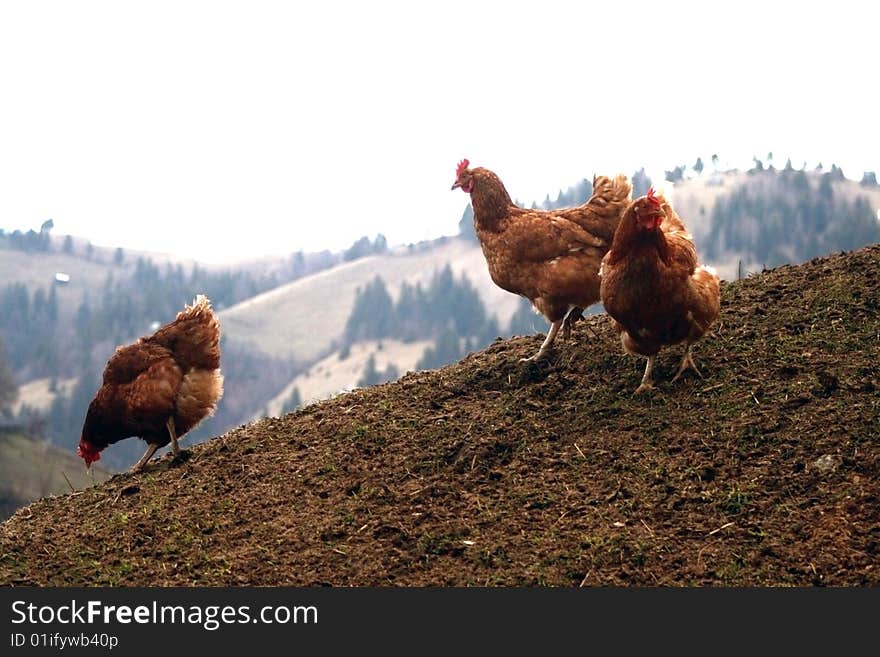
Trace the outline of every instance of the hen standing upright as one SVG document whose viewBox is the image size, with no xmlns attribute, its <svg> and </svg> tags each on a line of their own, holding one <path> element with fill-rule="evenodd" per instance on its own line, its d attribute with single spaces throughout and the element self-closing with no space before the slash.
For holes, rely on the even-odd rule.
<svg viewBox="0 0 880 657">
<path fill-rule="evenodd" d="M 139 471 L 159 448 L 171 443 L 174 454 L 180 454 L 178 439 L 214 412 L 223 392 L 223 379 L 220 369 L 220 326 L 207 297 L 198 294 L 193 304 L 177 314 L 176 318 L 152 334 L 126 346 L 120 346 L 109 360 L 103 373 L 103 383 L 89 406 L 77 451 L 88 466 L 100 458 L 100 452 L 108 446 L 128 437 L 139 436 L 149 445 L 145 453 L 131 470 Z"/>
<path fill-rule="evenodd" d="M 601 300 L 607 313 L 615 320 L 624 349 L 629 353 L 647 357 L 646 369 L 636 394 L 653 387 L 651 376 L 655 358 L 661 347 L 686 342 L 686 351 L 673 382 L 690 366 L 701 376 L 692 359 L 692 345 L 703 336 L 718 316 L 720 309 L 720 279 L 712 268 L 698 265 L 695 245 L 681 220 L 663 196 L 656 196 L 652 187 L 647 195 L 635 200 L 626 210 L 614 238 L 611 249 L 604 257 L 601 269 Z"/>
<path fill-rule="evenodd" d="M 545 356 L 563 324 L 567 334 L 573 320 L 583 310 L 600 301 L 598 270 L 602 258 L 609 248 L 621 215 L 630 201 L 632 186 L 624 175 L 594 177 L 592 197 L 579 207 L 548 211 L 523 209 L 514 204 L 497 174 L 485 168 L 470 168 L 466 159 L 459 163 L 452 189 L 460 188 L 470 195 L 474 214 L 474 226 L 493 281 L 503 289 L 526 298 L 552 325 L 537 354 L 523 360 L 533 360 Z"/>
</svg>

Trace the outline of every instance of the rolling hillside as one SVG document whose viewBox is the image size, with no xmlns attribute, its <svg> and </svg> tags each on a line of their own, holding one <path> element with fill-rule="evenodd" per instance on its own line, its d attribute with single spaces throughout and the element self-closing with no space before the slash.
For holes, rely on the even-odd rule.
<svg viewBox="0 0 880 657">
<path fill-rule="evenodd" d="M 33 380 L 19 387 L 19 395 L 11 410 L 13 414 L 18 414 L 25 407 L 35 410 L 44 414 L 48 412 L 54 398 L 56 394 L 69 395 L 76 383 L 77 379 L 73 378 L 56 381 L 55 393 L 51 388 L 51 379 L 47 378 Z"/>
<path fill-rule="evenodd" d="M 221 315 L 225 334 L 229 339 L 275 355 L 290 356 L 303 363 L 310 363 L 321 357 L 322 376 L 335 382 L 336 387 L 325 386 L 324 398 L 343 388 L 353 388 L 362 368 L 356 371 L 330 354 L 333 344 L 337 347 L 355 298 L 355 291 L 378 273 L 383 277 L 391 294 L 395 298 L 402 280 L 426 282 L 434 271 L 450 262 L 457 276 L 465 272 L 478 291 L 489 312 L 496 312 L 503 327 L 518 304 L 518 298 L 498 288 L 491 282 L 480 247 L 457 238 L 448 238 L 429 248 L 398 250 L 391 254 L 368 257 L 277 288 L 224 311 Z M 745 172 L 732 171 L 714 175 L 707 174 L 665 186 L 698 242 L 712 230 L 712 210 L 717 200 L 746 184 L 755 185 L 755 179 Z M 761 271 L 764 265 L 733 254 L 707 263 L 715 267 L 723 279 L 733 282 L 739 274 Z M 853 200 L 857 194 L 866 197 L 875 211 L 880 211 L 880 188 L 862 186 L 850 180 L 834 182 L 835 194 Z M 409 353 L 397 353 L 395 344 L 390 344 L 383 356 L 404 372 L 408 369 Z M 268 405 L 277 409 L 295 385 L 312 387 L 316 381 L 301 380 L 289 384 Z M 535 323 L 537 332 L 545 332 L 548 324 L 539 316 Z"/>
<path fill-rule="evenodd" d="M 364 257 L 279 287 L 220 312 L 224 334 L 229 340 L 276 357 L 288 357 L 303 363 L 310 363 L 326 355 L 334 343 L 339 341 L 354 303 L 356 290 L 378 274 L 386 283 L 389 292 L 395 299 L 402 282 L 428 284 L 432 275 L 448 263 L 457 277 L 465 272 L 491 314 L 496 313 L 502 325 L 508 322 L 518 303 L 518 297 L 499 289 L 490 279 L 480 247 L 457 237 L 443 239 L 425 248 L 403 247 L 389 254 Z"/>
<path fill-rule="evenodd" d="M 384 373 L 390 365 L 394 365 L 401 375 L 414 370 L 416 364 L 426 350 L 432 343 L 427 341 L 418 341 L 406 343 L 395 340 L 386 340 L 379 342 L 358 342 L 351 346 L 349 356 L 341 360 L 339 354 L 335 353 L 319 361 L 303 373 L 298 376 L 267 404 L 265 411 L 268 416 L 278 416 L 284 403 L 289 398 L 295 388 L 299 390 L 303 405 L 328 398 L 337 394 L 353 390 L 363 373 L 370 355 L 374 357 L 376 369 Z"/>
<path fill-rule="evenodd" d="M 673 186 L 671 193 L 673 203 L 680 215 L 684 218 L 698 245 L 703 242 L 705 236 L 713 230 L 712 215 L 716 201 L 740 188 L 747 185 L 754 189 L 766 188 L 769 180 L 776 178 L 765 171 L 763 180 L 744 171 L 730 171 L 720 174 L 709 174 L 680 181 Z M 832 186 L 836 197 L 844 198 L 851 202 L 858 196 L 864 197 L 880 219 L 880 187 L 865 187 L 851 180 L 833 181 Z M 710 262 L 725 280 L 736 280 L 739 268 L 744 272 L 761 271 L 763 263 L 735 254 L 729 254 L 722 259 Z M 814 179 L 817 175 L 811 172 L 807 175 Z"/>
<path fill-rule="evenodd" d="M 73 452 L 60 449 L 17 433 L 0 430 L 0 518 L 6 518 L 19 508 L 30 502 L 47 496 L 70 492 L 71 486 L 78 490 L 103 482 L 111 475 L 98 465 L 87 472 L 82 462 Z"/>
<path fill-rule="evenodd" d="M 218 585 L 451 586 L 880 586 L 880 380 L 877 369 L 880 310 L 880 249 L 880 245 L 795 266 L 785 266 L 724 285 L 721 318 L 694 354 L 706 379 L 691 375 L 669 384 L 681 351 L 663 351 L 655 370 L 658 387 L 649 395 L 633 396 L 644 362 L 624 354 L 604 314 L 578 324 L 572 342 L 557 345 L 553 358 L 541 364 L 517 362 L 537 349 L 539 336 L 502 340 L 454 365 L 338 396 L 290 415 L 250 423 L 192 448 L 182 464 L 163 458 L 138 475 L 122 474 L 80 493 L 37 501 L 0 525 L 0 582 L 15 586 L 167 586 Z"/>
</svg>

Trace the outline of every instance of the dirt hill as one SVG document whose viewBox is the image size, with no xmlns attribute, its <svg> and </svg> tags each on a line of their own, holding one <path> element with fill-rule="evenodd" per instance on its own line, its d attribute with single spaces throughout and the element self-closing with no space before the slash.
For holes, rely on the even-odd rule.
<svg viewBox="0 0 880 657">
<path fill-rule="evenodd" d="M 182 464 L 164 457 L 138 475 L 121 475 L 82 492 L 35 502 L 0 526 L 0 581 L 16 585 L 212 585 L 767 586 L 880 586 L 880 375 L 877 368 L 880 327 L 880 245 L 767 272 L 724 286 L 721 320 L 694 353 L 706 379 L 691 375 L 669 384 L 681 350 L 664 351 L 655 370 L 659 386 L 647 396 L 634 396 L 644 361 L 623 354 L 604 314 L 578 324 L 573 341 L 558 344 L 552 360 L 539 366 L 517 362 L 537 349 L 541 335 L 501 341 L 445 369 L 405 375 L 400 381 L 348 393 L 287 416 L 259 421 L 193 447 Z"/>
</svg>

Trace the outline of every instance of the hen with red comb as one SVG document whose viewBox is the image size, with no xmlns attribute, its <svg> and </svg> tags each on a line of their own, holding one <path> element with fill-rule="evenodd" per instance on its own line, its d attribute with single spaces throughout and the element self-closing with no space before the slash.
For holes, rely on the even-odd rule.
<svg viewBox="0 0 880 657">
<path fill-rule="evenodd" d="M 662 347 L 685 343 L 685 354 L 672 381 L 677 380 L 689 367 L 702 377 L 693 360 L 692 346 L 704 336 L 720 313 L 720 279 L 712 268 L 698 264 L 696 248 L 682 221 L 662 194 L 658 196 L 652 187 L 646 195 L 636 200 L 626 209 L 614 238 L 611 249 L 602 260 L 600 295 L 606 312 L 614 319 L 624 350 L 629 353 L 647 358 L 646 368 L 636 394 L 653 387 L 652 374 L 656 356 Z"/>
<path fill-rule="evenodd" d="M 598 267 L 602 257 L 607 252 L 622 213 L 630 201 L 632 187 L 625 175 L 594 177 L 591 197 L 582 206 L 549 211 L 522 208 L 514 204 L 499 177 L 492 171 L 481 167 L 471 168 L 468 159 L 463 159 L 457 166 L 453 189 L 459 188 L 470 195 L 474 216 L 474 225 L 492 280 L 503 289 L 526 298 L 550 323 L 550 328 L 537 353 L 524 361 L 546 357 L 561 327 L 566 338 L 570 333 L 571 326 L 585 309 L 599 301 Z"/>
</svg>

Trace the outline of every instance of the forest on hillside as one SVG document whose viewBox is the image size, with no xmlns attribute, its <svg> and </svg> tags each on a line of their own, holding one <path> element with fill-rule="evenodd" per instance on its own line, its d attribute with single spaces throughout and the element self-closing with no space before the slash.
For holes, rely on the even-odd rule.
<svg viewBox="0 0 880 657">
<path fill-rule="evenodd" d="M 794 170 L 790 162 L 778 173 L 758 167 L 751 170 L 749 183 L 739 187 L 720 199 L 713 208 L 711 219 L 712 230 L 698 246 L 703 257 L 710 260 L 732 253 L 741 254 L 769 268 L 782 264 L 799 262 L 838 251 L 847 251 L 880 241 L 880 224 L 866 197 L 861 195 L 851 199 L 834 194 L 833 183 L 845 181 L 842 170 L 833 165 L 830 171 L 811 176 L 804 170 Z M 862 182 L 862 186 L 876 186 L 876 181 L 867 176 Z"/>
</svg>

